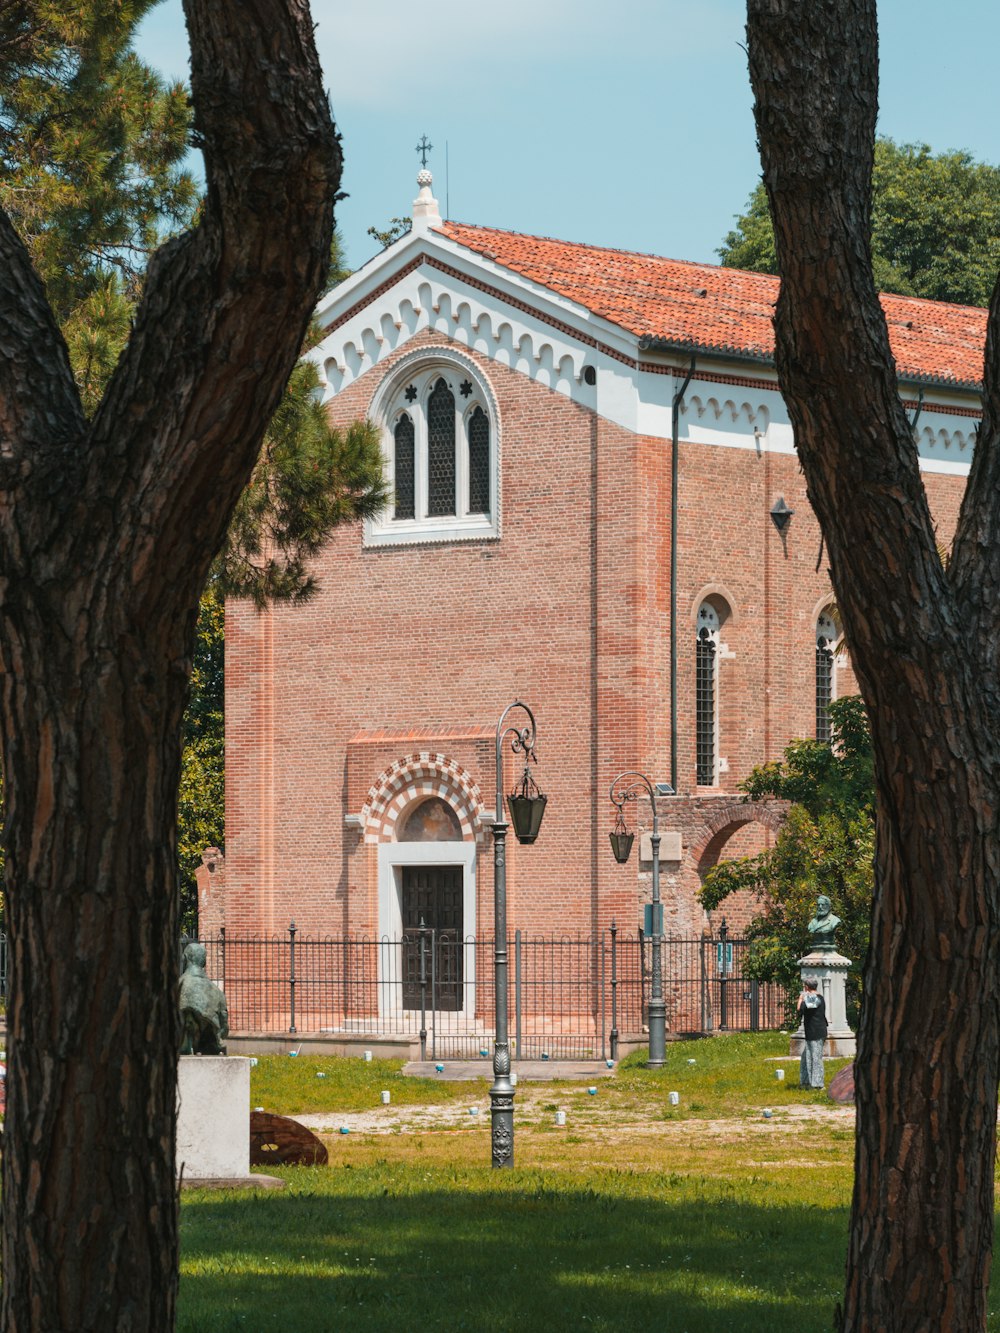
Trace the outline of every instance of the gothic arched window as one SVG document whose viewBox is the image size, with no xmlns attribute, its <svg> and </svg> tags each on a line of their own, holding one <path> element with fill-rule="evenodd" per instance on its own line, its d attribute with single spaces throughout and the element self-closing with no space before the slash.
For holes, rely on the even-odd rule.
<svg viewBox="0 0 1000 1333">
<path fill-rule="evenodd" d="M 413 519 L 415 511 L 415 478 L 414 455 L 415 433 L 412 419 L 407 413 L 403 412 L 396 423 L 394 431 L 395 519 Z"/>
<path fill-rule="evenodd" d="M 394 498 L 384 513 L 366 525 L 366 541 L 375 544 L 417 541 L 451 540 L 498 535 L 499 461 L 497 416 L 494 398 L 466 358 L 443 352 L 417 358 L 409 369 L 400 369 L 373 402 L 373 415 L 384 421 L 386 470 Z"/>
<path fill-rule="evenodd" d="M 427 512 L 430 518 L 456 514 L 455 398 L 442 377 L 436 383 L 427 401 Z"/>
<path fill-rule="evenodd" d="M 473 514 L 489 514 L 490 471 L 490 430 L 489 421 L 481 406 L 477 405 L 468 420 L 469 486 L 468 511 Z"/>
</svg>

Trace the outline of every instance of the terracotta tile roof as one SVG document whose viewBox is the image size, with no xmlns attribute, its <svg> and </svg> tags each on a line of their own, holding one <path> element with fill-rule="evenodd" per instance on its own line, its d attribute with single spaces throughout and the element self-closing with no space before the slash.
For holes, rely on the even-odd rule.
<svg viewBox="0 0 1000 1333">
<path fill-rule="evenodd" d="M 697 348 L 767 361 L 773 360 L 774 343 L 772 318 L 779 282 L 774 276 L 556 240 L 447 221 L 438 229 L 453 241 L 581 305 L 632 334 L 676 346 Z M 975 387 L 981 383 L 987 312 L 982 309 L 892 295 L 882 295 L 892 348 L 901 378 Z"/>
</svg>

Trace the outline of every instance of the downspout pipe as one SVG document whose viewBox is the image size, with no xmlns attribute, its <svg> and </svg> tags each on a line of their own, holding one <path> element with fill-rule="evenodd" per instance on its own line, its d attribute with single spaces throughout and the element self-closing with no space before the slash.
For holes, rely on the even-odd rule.
<svg viewBox="0 0 1000 1333">
<path fill-rule="evenodd" d="M 670 627 L 670 782 L 674 792 L 678 791 L 677 730 L 678 705 L 677 670 L 677 596 L 678 562 L 679 418 L 682 403 L 696 366 L 696 355 L 692 353 L 686 375 L 680 388 L 674 395 L 672 403 L 671 456 L 671 520 L 669 605 Z"/>
</svg>

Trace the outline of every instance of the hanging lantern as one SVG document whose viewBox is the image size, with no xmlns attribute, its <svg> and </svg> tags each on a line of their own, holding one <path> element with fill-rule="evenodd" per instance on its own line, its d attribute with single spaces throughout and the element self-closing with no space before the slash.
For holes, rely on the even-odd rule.
<svg viewBox="0 0 1000 1333">
<path fill-rule="evenodd" d="M 619 864 L 624 864 L 628 861 L 634 840 L 635 835 L 629 831 L 623 817 L 622 807 L 618 807 L 615 825 L 609 836 L 615 858 Z"/>
<path fill-rule="evenodd" d="M 521 784 L 506 798 L 515 835 L 520 843 L 526 845 L 532 844 L 538 836 L 548 797 L 541 793 L 531 777 L 526 764 Z"/>
</svg>

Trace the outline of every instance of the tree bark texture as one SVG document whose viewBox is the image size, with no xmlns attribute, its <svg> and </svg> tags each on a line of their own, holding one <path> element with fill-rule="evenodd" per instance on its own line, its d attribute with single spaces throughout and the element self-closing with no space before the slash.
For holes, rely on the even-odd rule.
<svg viewBox="0 0 1000 1333">
<path fill-rule="evenodd" d="M 155 256 L 129 345 L 91 423 L 84 420 L 62 341 L 38 280 L 8 220 L 0 214 L 0 664 L 2 759 L 6 780 L 7 920 L 11 951 L 6 1119 L 3 1162 L 2 1327 L 8 1333 L 169 1331 L 174 1325 L 177 1261 L 174 1131 L 179 1021 L 176 998 L 179 918 L 174 864 L 175 812 L 183 715 L 199 593 L 299 349 L 325 271 L 341 158 L 321 80 L 306 0 L 184 0 L 190 36 L 196 129 L 206 155 L 207 197 L 200 225 Z"/>
<path fill-rule="evenodd" d="M 876 759 L 877 817 L 876 896 L 856 1073 L 857 1113 L 856 1171 L 841 1329 L 858 1333 L 984 1329 L 992 1242 L 998 1070 L 998 859 L 1000 855 L 1000 700 L 997 696 L 1000 612 L 998 296 L 993 295 L 984 378 L 984 414 L 950 563 L 942 564 L 872 274 L 869 249 L 870 192 L 877 96 L 876 0 L 749 0 L 749 54 L 764 175 L 773 214 L 782 286 L 776 312 L 777 364 L 809 493 L 826 539 L 834 587 L 871 723 Z"/>
</svg>

